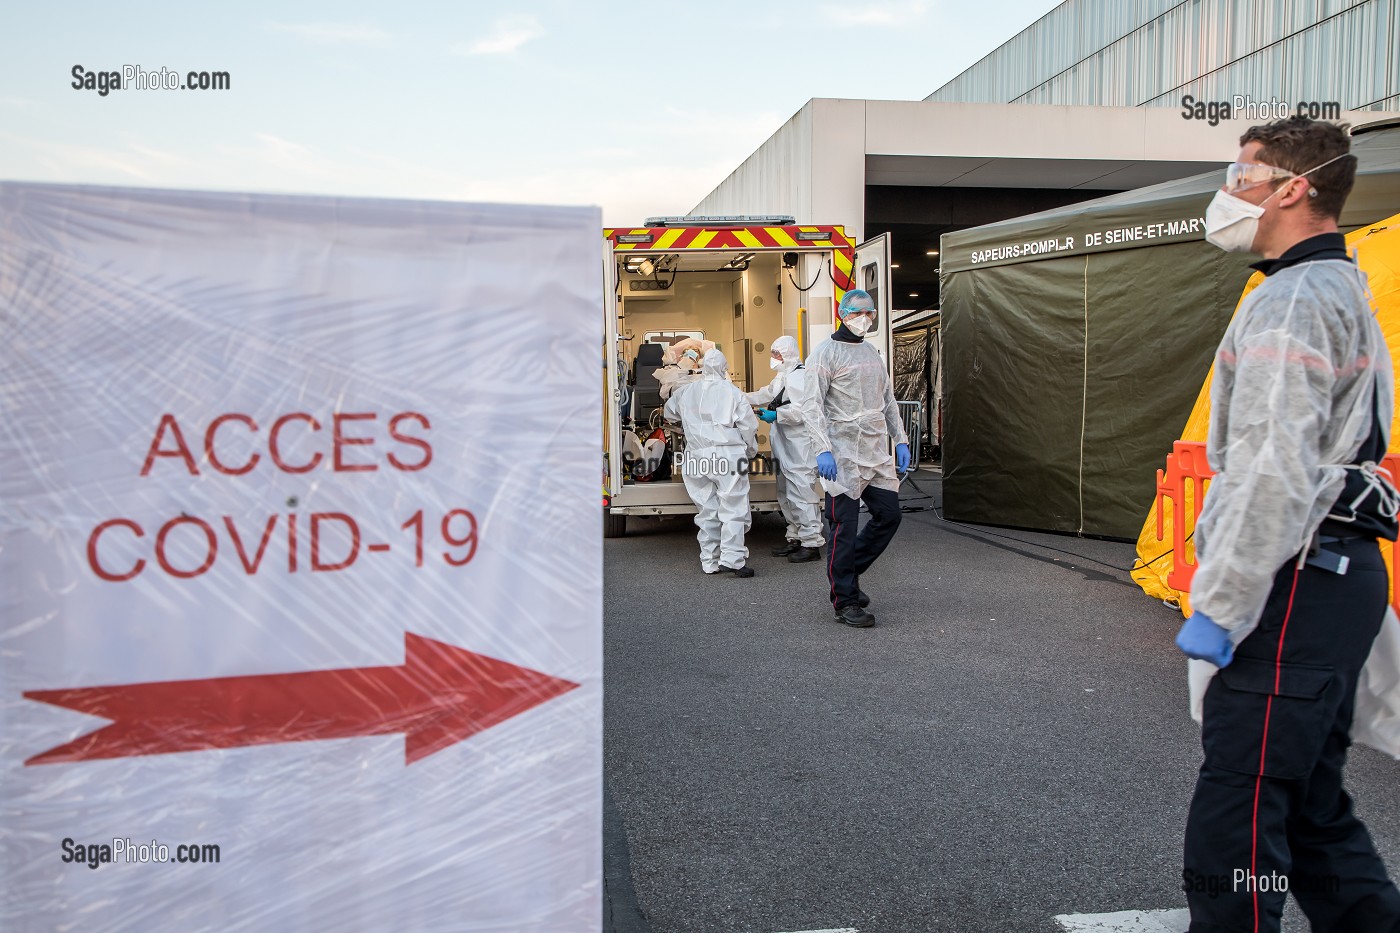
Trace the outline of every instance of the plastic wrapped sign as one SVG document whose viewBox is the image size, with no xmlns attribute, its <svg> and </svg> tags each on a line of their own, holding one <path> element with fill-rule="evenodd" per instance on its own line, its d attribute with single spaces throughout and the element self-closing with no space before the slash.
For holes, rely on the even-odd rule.
<svg viewBox="0 0 1400 933">
<path fill-rule="evenodd" d="M 0 185 L 0 876 L 0 929 L 146 929 L 562 931 L 595 929 L 600 921 L 601 703 L 601 541 L 596 500 L 596 353 L 602 322 L 596 210 Z"/>
</svg>

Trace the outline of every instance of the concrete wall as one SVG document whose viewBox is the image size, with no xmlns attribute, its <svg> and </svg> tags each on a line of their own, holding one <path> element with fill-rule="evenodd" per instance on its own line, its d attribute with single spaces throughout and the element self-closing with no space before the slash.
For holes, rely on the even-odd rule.
<svg viewBox="0 0 1400 933">
<path fill-rule="evenodd" d="M 1206 120 L 1183 120 L 1180 111 L 1131 107 L 1084 107 L 1045 105 L 998 105 L 893 101 L 868 101 L 866 132 L 868 154 L 1045 160 L 1193 162 L 1230 160 L 1245 124 L 1238 121 L 1222 121 L 1212 128 Z"/>
</svg>

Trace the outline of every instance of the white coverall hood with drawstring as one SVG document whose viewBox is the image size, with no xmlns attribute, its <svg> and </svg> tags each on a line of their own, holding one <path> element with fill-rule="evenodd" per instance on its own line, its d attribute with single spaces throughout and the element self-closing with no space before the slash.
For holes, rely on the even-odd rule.
<svg viewBox="0 0 1400 933">
<path fill-rule="evenodd" d="M 775 483 L 780 508 L 787 522 L 786 539 L 811 548 L 819 548 L 824 545 L 819 504 L 821 499 L 815 464 L 816 450 L 802 412 L 811 407 L 810 399 L 814 386 L 808 371 L 802 367 L 799 347 L 795 338 L 783 334 L 772 343 L 772 350 L 781 356 L 781 368 L 768 386 L 747 394 L 747 401 L 753 406 L 764 407 L 785 392 L 785 403 L 776 409 L 777 420 L 770 426 L 769 437 L 773 455 L 778 464 Z"/>
<path fill-rule="evenodd" d="M 1317 260 L 1277 271 L 1244 299 L 1217 352 L 1211 393 L 1212 411 L 1206 450 L 1214 475 L 1194 534 L 1198 563 L 1190 590 L 1191 606 L 1227 630 L 1236 646 L 1256 628 L 1278 568 L 1306 547 L 1342 492 L 1346 472 L 1372 430 L 1373 406 L 1387 440 L 1394 407 L 1394 377 L 1387 345 L 1373 313 L 1356 314 L 1353 309 L 1371 307 L 1364 273 L 1345 260 Z M 1355 738 L 1400 757 L 1400 627 L 1390 611 L 1358 685 Z M 1192 714 L 1199 720 L 1204 691 L 1217 669 L 1206 661 L 1191 661 Z M 1391 494 L 1378 486 L 1373 495 Z"/>
<path fill-rule="evenodd" d="M 664 408 L 665 419 L 681 424 L 686 440 L 686 451 L 680 467 L 684 483 L 697 509 L 696 519 L 703 571 L 710 573 L 722 567 L 744 568 L 747 557 L 744 536 L 751 524 L 748 473 L 740 464 L 757 454 L 756 437 L 758 421 L 743 393 L 727 378 L 727 359 L 719 349 L 712 349 L 703 356 L 700 380 L 676 387 Z"/>
</svg>

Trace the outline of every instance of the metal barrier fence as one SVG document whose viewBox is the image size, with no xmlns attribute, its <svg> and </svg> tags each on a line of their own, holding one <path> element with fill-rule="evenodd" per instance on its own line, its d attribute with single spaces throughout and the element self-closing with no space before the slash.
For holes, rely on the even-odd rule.
<svg viewBox="0 0 1400 933">
<path fill-rule="evenodd" d="M 922 427 L 923 403 L 919 401 L 898 401 L 902 422 L 909 441 L 911 455 L 910 470 L 916 470 L 920 462 L 920 453 L 922 445 Z"/>
</svg>

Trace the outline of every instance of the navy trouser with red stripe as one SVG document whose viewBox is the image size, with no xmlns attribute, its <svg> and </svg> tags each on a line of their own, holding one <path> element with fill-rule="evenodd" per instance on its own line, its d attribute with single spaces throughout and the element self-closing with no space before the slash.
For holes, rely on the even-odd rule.
<svg viewBox="0 0 1400 933">
<path fill-rule="evenodd" d="M 1258 628 L 1237 647 L 1232 663 L 1217 674 L 1204 697 L 1202 740 L 1205 754 L 1186 826 L 1183 883 L 1191 913 L 1190 933 L 1277 933 L 1287 893 L 1291 893 L 1317 933 L 1400 933 L 1400 897 L 1341 783 L 1359 676 L 1383 619 L 1389 592 L 1386 571 L 1374 540 L 1356 539 L 1327 546 L 1351 559 L 1346 575 L 1290 562 L 1278 571 Z"/>
<path fill-rule="evenodd" d="M 826 495 L 824 514 L 828 523 L 828 571 L 831 600 L 835 609 L 857 604 L 859 591 L 858 579 L 884 551 L 893 537 L 902 519 L 898 492 L 867 486 L 859 500 L 846 495 Z M 859 528 L 860 501 L 866 502 L 870 517 L 863 530 Z"/>
</svg>

